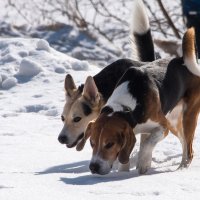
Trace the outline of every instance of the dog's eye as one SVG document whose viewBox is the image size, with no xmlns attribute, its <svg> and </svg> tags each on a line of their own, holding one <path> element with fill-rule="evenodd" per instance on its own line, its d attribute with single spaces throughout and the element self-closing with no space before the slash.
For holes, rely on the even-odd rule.
<svg viewBox="0 0 200 200">
<path fill-rule="evenodd" d="M 73 117 L 73 122 L 77 123 L 78 122 L 81 120 L 81 117 L 75 117 L 74 119 Z"/>
<path fill-rule="evenodd" d="M 63 115 L 62 114 L 61 119 L 64 123 L 65 119 Z"/>
<path fill-rule="evenodd" d="M 113 142 L 110 142 L 106 144 L 105 147 L 106 149 L 110 149 L 114 144 Z"/>
</svg>

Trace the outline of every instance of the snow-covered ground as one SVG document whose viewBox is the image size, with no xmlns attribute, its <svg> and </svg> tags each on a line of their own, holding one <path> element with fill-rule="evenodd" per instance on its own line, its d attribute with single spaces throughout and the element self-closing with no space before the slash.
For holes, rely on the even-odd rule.
<svg viewBox="0 0 200 200">
<path fill-rule="evenodd" d="M 29 200 L 37 199 L 48 200 L 75 199 L 88 200 L 99 199 L 103 200 L 112 199 L 143 199 L 153 200 L 157 199 L 168 200 L 198 199 L 200 194 L 200 126 L 197 127 L 194 143 L 194 158 L 190 168 L 183 170 L 176 170 L 181 160 L 181 146 L 178 140 L 174 136 L 170 135 L 154 149 L 152 169 L 145 175 L 139 176 L 134 166 L 134 159 L 132 162 L 132 168 L 130 172 L 113 172 L 105 176 L 92 175 L 88 168 L 88 164 L 91 157 L 91 149 L 88 143 L 82 152 L 78 152 L 74 149 L 68 149 L 58 143 L 57 137 L 63 125 L 60 118 L 65 99 L 63 85 L 66 73 L 72 74 L 77 84 L 83 83 L 87 75 L 95 75 L 100 69 L 91 65 L 85 61 L 80 61 L 58 52 L 51 48 L 45 40 L 33 39 L 17 39 L 0 39 L 0 200 L 20 200 L 24 199 Z"/>
</svg>

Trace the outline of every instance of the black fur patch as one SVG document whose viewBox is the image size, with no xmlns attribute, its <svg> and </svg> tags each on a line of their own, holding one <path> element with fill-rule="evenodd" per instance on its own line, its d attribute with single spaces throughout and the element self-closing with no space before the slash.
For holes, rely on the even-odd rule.
<svg viewBox="0 0 200 200">
<path fill-rule="evenodd" d="M 106 105 L 103 109 L 102 107 L 101 113 L 105 113 L 108 114 L 113 112 L 113 109 L 111 107 L 107 106 Z"/>
<path fill-rule="evenodd" d="M 82 84 L 78 87 L 78 90 L 81 94 L 83 92 L 84 84 Z"/>
<path fill-rule="evenodd" d="M 92 113 L 92 108 L 91 110 L 90 106 L 85 103 L 82 103 L 82 106 L 84 114 L 87 116 Z"/>
<path fill-rule="evenodd" d="M 131 60 L 129 59 L 119 59 L 106 67 L 99 73 L 93 77 L 99 92 L 102 94 L 103 98 L 105 101 L 106 102 L 112 93 L 117 83 L 122 76 L 126 71 L 128 69 L 133 66 L 138 67 L 139 67 L 145 64 L 146 63 Z"/>
<path fill-rule="evenodd" d="M 149 29 L 146 33 L 142 34 L 140 34 L 134 33 L 134 36 L 137 46 L 140 58 L 141 61 L 146 62 L 150 62 L 155 60 L 154 49 L 153 41 L 152 40 L 151 32 Z"/>
<path fill-rule="evenodd" d="M 183 97 L 188 86 L 190 81 L 193 79 L 192 75 L 184 65 L 183 59 L 181 58 L 175 58 L 169 62 L 165 76 L 162 82 L 158 85 L 160 93 L 160 96 L 163 113 L 165 114 L 174 108 L 177 104 L 179 100 Z"/>
<path fill-rule="evenodd" d="M 135 118 L 134 117 L 134 116 L 131 111 L 118 111 L 120 112 L 115 112 L 115 115 L 120 117 L 121 118 L 122 118 L 129 123 L 129 125 L 133 128 L 136 126 L 137 122 Z"/>
</svg>

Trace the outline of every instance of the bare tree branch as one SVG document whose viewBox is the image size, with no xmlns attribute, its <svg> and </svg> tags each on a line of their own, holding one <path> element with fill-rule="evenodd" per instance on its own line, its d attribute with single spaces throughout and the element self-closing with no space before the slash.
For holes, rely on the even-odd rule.
<svg viewBox="0 0 200 200">
<path fill-rule="evenodd" d="M 163 13 L 163 14 L 166 18 L 173 31 L 177 38 L 181 39 L 181 37 L 177 29 L 171 19 L 163 5 L 162 1 L 161 0 L 157 0 L 158 3 Z"/>
</svg>

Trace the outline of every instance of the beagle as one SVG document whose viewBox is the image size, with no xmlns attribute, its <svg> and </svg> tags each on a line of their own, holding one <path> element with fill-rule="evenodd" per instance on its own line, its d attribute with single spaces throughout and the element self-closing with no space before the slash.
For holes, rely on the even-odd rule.
<svg viewBox="0 0 200 200">
<path fill-rule="evenodd" d="M 190 28 L 185 34 L 182 41 L 183 51 L 183 57 L 179 58 L 159 60 L 149 63 L 139 68 L 133 67 L 127 70 L 118 83 L 114 91 L 101 111 L 101 113 L 95 122 L 91 122 L 86 129 L 83 139 L 77 144 L 77 150 L 82 150 L 86 141 L 90 136 L 90 142 L 93 149 L 92 159 L 89 166 L 92 173 L 103 174 L 109 173 L 112 167 L 113 162 L 118 158 L 120 163 L 125 164 L 129 163 L 129 156 L 132 151 L 136 141 L 135 134 L 144 134 L 142 137 L 137 166 L 139 173 L 144 175 L 151 166 L 152 152 L 156 144 L 166 136 L 169 130 L 179 138 L 183 147 L 182 161 L 179 167 L 187 167 L 191 163 L 193 156 L 192 144 L 200 107 L 200 67 L 197 63 L 195 51 L 195 36 L 194 29 Z M 174 114 L 177 121 L 175 125 L 173 124 Z"/>
</svg>

